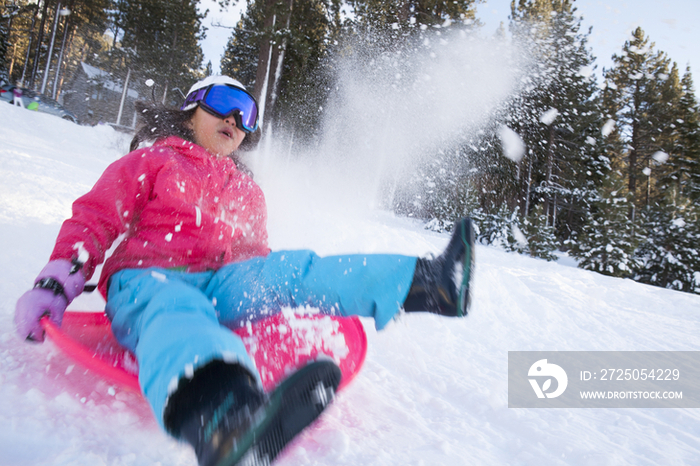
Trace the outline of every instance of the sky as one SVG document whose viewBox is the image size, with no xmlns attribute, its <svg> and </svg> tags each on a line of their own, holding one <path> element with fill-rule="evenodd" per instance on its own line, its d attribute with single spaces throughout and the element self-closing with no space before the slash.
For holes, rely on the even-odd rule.
<svg viewBox="0 0 700 466">
<path fill-rule="evenodd" d="M 687 65 L 691 65 L 691 71 L 697 72 L 700 65 L 700 30 L 697 26 L 697 22 L 700 18 L 700 2 L 696 0 L 668 0 L 661 2 L 654 0 L 575 0 L 574 5 L 582 18 L 583 31 L 593 27 L 589 42 L 599 68 L 610 68 L 612 54 L 620 52 L 625 41 L 629 39 L 633 30 L 640 26 L 656 45 L 655 49 L 664 51 L 684 71 Z M 488 0 L 484 3 L 477 6 L 477 16 L 485 25 L 484 31 L 495 31 L 501 21 L 507 24 L 511 0 Z"/>
<path fill-rule="evenodd" d="M 682 72 L 688 64 L 694 72 L 700 67 L 700 29 L 695 26 L 700 17 L 700 0 L 668 0 L 661 2 L 654 0 L 576 0 L 574 4 L 583 19 L 584 30 L 593 27 L 590 42 L 600 72 L 603 67 L 611 68 L 611 56 L 621 50 L 622 46 L 636 27 L 640 25 L 656 45 L 656 49 L 666 52 L 670 58 L 678 64 Z M 202 7 L 210 10 L 203 24 L 208 28 L 207 37 L 202 43 L 206 61 L 210 60 L 215 72 L 219 72 L 220 60 L 232 30 L 214 25 L 233 27 L 237 22 L 245 5 L 242 0 L 225 12 L 221 12 L 215 0 L 202 0 Z M 502 20 L 507 26 L 511 0 L 488 0 L 477 5 L 477 17 L 485 24 L 484 33 L 489 34 L 496 30 Z"/>
<path fill-rule="evenodd" d="M 209 12 L 203 22 L 204 26 L 207 28 L 206 37 L 201 43 L 205 58 L 204 63 L 206 66 L 207 61 L 211 61 L 214 73 L 220 72 L 220 62 L 229 38 L 242 13 L 246 6 L 246 2 L 242 0 L 238 0 L 238 3 L 228 8 L 228 10 L 222 12 L 216 0 L 201 0 L 200 7 L 200 11 L 208 8 Z"/>
</svg>

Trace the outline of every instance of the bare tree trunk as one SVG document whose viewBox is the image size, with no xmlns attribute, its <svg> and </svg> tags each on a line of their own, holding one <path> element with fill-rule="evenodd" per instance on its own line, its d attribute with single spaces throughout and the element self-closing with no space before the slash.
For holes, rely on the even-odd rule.
<svg viewBox="0 0 700 466">
<path fill-rule="evenodd" d="M 58 100 L 62 93 L 63 85 L 65 81 L 66 73 L 68 71 L 68 67 L 64 62 L 64 70 L 60 77 L 60 82 L 59 80 L 58 86 L 57 95 L 55 100 Z M 73 45 L 73 40 L 75 37 L 76 27 L 71 27 L 68 38 L 68 43 L 66 46 L 66 50 L 71 50 Z M 65 63 L 65 57 L 64 60 Z"/>
<path fill-rule="evenodd" d="M 636 183 L 636 176 L 638 152 L 636 147 L 639 141 L 637 139 L 639 129 L 638 128 L 638 124 L 635 120 L 633 124 L 632 143 L 632 147 L 629 153 L 628 160 L 628 190 L 631 196 L 631 201 L 630 218 L 633 222 L 635 219 L 635 213 L 637 200 L 636 191 L 637 188 Z"/>
<path fill-rule="evenodd" d="M 124 106 L 128 92 L 129 80 L 130 80 L 131 68 L 128 68 L 127 75 L 124 82 L 120 103 L 119 109 L 116 121 L 117 126 L 121 125 L 121 119 L 123 111 Z"/>
<path fill-rule="evenodd" d="M 546 183 L 547 188 L 552 188 L 552 179 L 554 155 L 554 139 L 555 131 L 553 123 L 549 125 L 549 132 L 547 153 L 546 166 L 547 166 Z M 549 192 L 545 198 L 544 211 L 546 217 L 545 226 L 549 226 L 550 216 L 550 197 Z"/>
<path fill-rule="evenodd" d="M 256 76 L 256 81 L 253 93 L 259 103 L 259 115 L 261 128 L 264 124 L 266 116 L 272 114 L 277 95 L 286 45 L 286 40 L 280 42 L 277 34 L 281 25 L 288 29 L 291 19 L 291 14 L 293 6 L 293 0 L 267 0 L 265 8 L 266 16 L 264 23 L 265 35 L 260 43 Z"/>
<path fill-rule="evenodd" d="M 43 10 L 38 34 L 36 50 L 34 58 L 32 70 L 29 82 L 27 87 L 33 87 L 35 82 L 37 70 L 38 70 L 41 53 L 41 47 L 43 39 L 44 31 L 48 9 L 48 0 L 44 0 Z"/>
<path fill-rule="evenodd" d="M 8 76 L 11 76 L 12 74 L 13 69 L 15 61 L 16 52 L 17 48 L 17 43 L 15 42 L 13 49 L 12 56 L 9 68 Z"/>
<path fill-rule="evenodd" d="M 166 79 L 164 86 L 162 101 L 161 103 L 164 105 L 165 105 L 166 100 L 168 92 L 169 83 Z"/>
<path fill-rule="evenodd" d="M 632 227 L 634 231 L 634 223 L 636 214 L 637 198 L 636 188 L 637 190 L 636 176 L 638 156 L 638 152 L 641 145 L 640 136 L 639 119 L 639 110 L 641 106 L 640 101 L 640 85 L 638 80 L 637 82 L 633 102 L 634 107 L 632 119 L 632 129 L 631 148 L 628 159 L 628 189 L 632 199 L 629 217 L 633 223 Z"/>
<path fill-rule="evenodd" d="M 525 196 L 525 205 L 524 212 L 521 213 L 521 216 L 527 216 L 529 212 L 530 194 L 531 185 L 532 179 L 532 159 L 533 155 L 532 153 L 528 155 L 528 169 L 526 189 Z"/>
<path fill-rule="evenodd" d="M 61 71 L 63 64 L 63 60 L 64 52 L 66 44 L 66 40 L 68 35 L 70 21 L 70 17 L 68 17 L 65 22 L 64 27 L 62 43 L 59 54 L 58 61 L 56 66 L 55 77 L 53 86 L 52 97 L 55 100 L 57 100 L 58 94 L 58 90 L 59 78 L 61 75 Z"/>
<path fill-rule="evenodd" d="M 34 34 L 34 30 L 36 23 L 36 19 L 38 12 L 38 4 L 34 10 L 34 11 L 34 12 L 30 29 L 29 34 L 27 49 L 22 74 L 20 81 L 22 86 L 25 86 L 25 78 L 30 56 L 32 41 Z"/>
<path fill-rule="evenodd" d="M 42 76 L 41 94 L 45 94 L 51 64 L 57 29 L 61 17 L 60 14 L 61 5 L 60 1 L 56 4 L 56 9 L 54 15 L 54 20 L 52 26 L 52 31 L 50 43 L 48 52 L 47 56 L 45 69 L 43 77 Z"/>
<path fill-rule="evenodd" d="M 268 86 L 269 93 L 267 99 L 269 108 L 273 109 L 277 100 L 284 63 L 284 57 L 286 50 L 288 40 L 286 36 L 277 47 L 277 51 L 271 64 L 270 71 L 274 70 L 274 78 L 271 86 Z M 294 0 L 287 0 L 287 7 L 285 10 L 286 19 L 285 24 L 285 30 L 288 31 L 290 26 L 292 9 Z"/>
</svg>

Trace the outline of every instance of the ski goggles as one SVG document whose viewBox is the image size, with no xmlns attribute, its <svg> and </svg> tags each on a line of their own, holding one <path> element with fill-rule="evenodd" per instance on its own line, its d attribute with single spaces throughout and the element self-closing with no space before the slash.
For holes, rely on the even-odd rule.
<svg viewBox="0 0 700 466">
<path fill-rule="evenodd" d="M 233 116 L 236 122 L 237 127 L 247 133 L 255 132 L 258 128 L 258 113 L 257 104 L 253 96 L 243 89 L 230 85 L 226 85 L 218 84 L 199 89 L 189 94 L 181 107 L 181 111 L 193 104 L 197 104 L 204 110 L 211 114 L 223 119 Z"/>
</svg>

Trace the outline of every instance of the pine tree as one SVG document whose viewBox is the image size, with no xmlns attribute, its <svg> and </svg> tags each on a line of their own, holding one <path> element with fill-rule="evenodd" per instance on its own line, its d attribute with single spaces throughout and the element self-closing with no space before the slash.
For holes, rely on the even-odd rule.
<svg viewBox="0 0 700 466">
<path fill-rule="evenodd" d="M 474 18 L 475 12 L 474 7 L 476 2 L 472 0 L 438 1 L 430 0 L 409 0 L 398 2 L 390 0 L 349 0 L 348 4 L 352 6 L 357 25 L 362 28 L 377 31 L 399 31 L 398 36 L 402 32 L 419 30 L 423 27 L 447 25 L 451 22 Z"/>
<path fill-rule="evenodd" d="M 662 141 L 664 153 L 652 155 L 655 160 L 647 167 L 648 193 L 649 200 L 641 215 L 641 229 L 645 237 L 637 251 L 639 265 L 636 270 L 636 280 L 658 286 L 689 292 L 699 292 L 700 278 L 697 273 L 700 269 L 698 246 L 700 231 L 698 199 L 697 168 L 700 157 L 699 137 L 700 129 L 691 75 L 688 69 L 680 81 L 674 66 L 666 83 L 667 93 L 666 98 L 668 109 L 661 123 L 665 126 Z M 655 173 L 656 183 L 652 192 L 651 175 Z"/>
<path fill-rule="evenodd" d="M 655 181 L 659 176 L 652 176 L 655 155 L 672 145 L 676 117 L 674 104 L 678 102 L 680 89 L 677 80 L 677 70 L 670 66 L 670 61 L 664 52 L 654 52 L 654 46 L 640 27 L 634 31 L 632 39 L 625 43 L 621 54 L 613 56 L 614 68 L 605 71 L 606 87 L 604 91 L 604 103 L 606 111 L 617 127 L 612 137 L 618 139 L 619 143 L 615 144 L 616 152 L 610 154 L 614 166 L 624 171 L 627 177 L 627 188 L 632 200 L 630 218 L 634 221 L 636 212 L 642 207 L 651 203 L 656 192 Z"/>
<path fill-rule="evenodd" d="M 631 276 L 637 265 L 634 254 L 637 242 L 634 233 L 633 224 L 629 216 L 629 196 L 625 193 L 622 174 L 618 172 L 611 172 L 607 178 L 597 197 L 592 201 L 586 224 L 578 231 L 572 237 L 567 243 L 570 247 L 570 254 L 579 260 L 579 267 L 608 275 L 622 277 Z"/>
<path fill-rule="evenodd" d="M 153 79 L 156 83 L 158 101 L 167 104 L 174 105 L 181 102 L 181 95 L 169 92 L 174 88 L 187 89 L 192 81 L 202 76 L 203 53 L 198 43 L 203 33 L 201 21 L 205 16 L 197 11 L 198 0 L 144 0 L 132 1 L 124 0 L 118 4 L 121 9 L 118 13 L 119 25 L 123 32 L 121 46 L 122 56 L 118 56 L 121 69 L 131 68 L 144 79 Z"/>
<path fill-rule="evenodd" d="M 272 115 L 285 130 L 292 134 L 291 138 L 309 141 L 316 136 L 320 126 L 320 119 L 330 88 L 330 70 L 328 66 L 329 57 L 332 52 L 331 42 L 333 32 L 334 2 L 319 0 L 296 2 L 290 24 L 287 48 L 281 74 L 281 80 L 277 92 L 277 104 Z"/>
<path fill-rule="evenodd" d="M 548 224 L 547 216 L 545 212 L 544 205 L 540 204 L 534 208 L 530 215 L 523 219 L 522 231 L 527 241 L 527 247 L 523 248 L 530 256 L 544 259 L 548 261 L 556 260 L 556 256 L 552 253 L 558 248 L 558 241 L 554 232 L 554 227 Z"/>
<path fill-rule="evenodd" d="M 632 265 L 635 279 L 649 284 L 686 291 L 694 291 L 697 286 L 697 245 L 698 231 L 696 196 L 697 165 L 699 158 L 697 105 L 689 70 L 681 79 L 676 65 L 663 52 L 657 51 L 639 27 L 625 44 L 621 54 L 613 56 L 614 66 L 605 72 L 606 82 L 604 101 L 609 117 L 615 121 L 616 129 L 608 138 L 611 159 L 614 167 L 625 172 L 626 190 L 632 202 L 629 215 L 635 229 L 635 238 L 640 242 Z"/>
<path fill-rule="evenodd" d="M 248 87 L 253 88 L 255 84 L 259 47 L 260 33 L 256 33 L 257 24 L 253 6 L 249 5 L 247 10 L 243 14 L 228 40 L 227 45 L 220 63 L 221 73 L 234 77 Z"/>
<path fill-rule="evenodd" d="M 222 72 L 231 74 L 251 88 L 259 103 L 264 129 L 270 121 L 303 139 L 312 137 L 327 91 L 327 87 L 322 67 L 329 54 L 330 37 L 334 32 L 335 11 L 340 7 L 336 0 L 304 0 L 293 2 L 286 0 L 255 0 L 250 2 L 244 15 L 229 39 L 221 64 Z"/>
<path fill-rule="evenodd" d="M 700 243 L 700 222 L 698 216 L 700 209 L 691 203 L 681 206 L 674 205 L 670 202 L 643 210 L 642 221 L 646 234 L 636 253 L 638 263 L 635 280 L 657 286 L 688 292 L 700 293 Z"/>
<path fill-rule="evenodd" d="M 493 245 L 504 249 L 508 251 L 520 250 L 526 247 L 527 243 L 525 238 L 521 231 L 519 217 L 516 208 L 515 212 L 510 211 L 506 205 L 502 204 L 498 210 L 492 213 L 485 213 L 479 209 L 479 215 L 473 216 L 479 231 L 478 239 L 480 243 Z"/>
<path fill-rule="evenodd" d="M 46 93 L 52 95 L 59 54 L 63 52 L 60 67 L 60 78 L 57 83 L 57 98 L 60 98 L 63 83 L 70 80 L 80 62 L 103 51 L 103 35 L 107 27 L 108 0 L 73 0 L 69 2 L 63 2 L 61 7 L 68 7 L 71 15 L 59 18 L 57 28 Z M 46 63 L 50 34 L 40 32 L 42 22 L 45 30 L 51 30 L 56 13 L 49 7 L 56 8 L 56 2 L 20 0 L 7 4 L 15 7 L 11 23 L 2 22 L 8 29 L 8 44 L 12 44 L 9 50 L 8 64 L 12 70 L 8 80 L 14 83 L 22 81 L 24 86 L 36 88 L 41 84 Z M 62 37 L 66 38 L 64 48 Z"/>
<path fill-rule="evenodd" d="M 680 83 L 681 91 L 680 99 L 674 103 L 675 115 L 676 119 L 672 121 L 674 131 L 672 143 L 668 148 L 669 159 L 664 164 L 666 169 L 658 181 L 659 191 L 667 194 L 672 193 L 671 201 L 676 204 L 682 204 L 686 198 L 696 203 L 700 201 L 700 110 L 695 96 L 692 76 L 688 67 Z"/>
<path fill-rule="evenodd" d="M 468 168 L 469 174 L 468 182 L 477 199 L 478 207 L 486 213 L 493 213 L 499 210 L 504 204 L 511 213 L 519 208 L 520 190 L 520 182 L 523 175 L 523 168 L 520 164 L 503 159 L 502 142 L 498 134 L 502 125 L 501 121 L 506 120 L 510 107 L 496 109 L 494 119 L 474 135 L 470 136 L 460 150 Z"/>
<path fill-rule="evenodd" d="M 38 5 L 24 0 L 5 2 L 0 6 L 0 82 L 5 83 L 9 82 L 15 83 L 20 80 L 24 67 L 26 50 L 29 45 L 27 37 L 31 22 Z"/>
<path fill-rule="evenodd" d="M 526 76 L 530 83 L 513 102 L 505 119 L 507 125 L 520 135 L 528 148 L 527 156 L 522 160 L 519 205 L 524 216 L 538 204 L 542 203 L 546 219 L 545 225 L 554 226 L 558 237 L 564 240 L 582 225 L 587 207 L 586 200 L 600 185 L 605 174 L 606 158 L 601 158 L 602 142 L 599 131 L 602 117 L 596 94 L 593 58 L 587 46 L 588 34 L 580 31 L 581 19 L 570 1 L 531 1 L 521 0 L 518 4 L 512 3 L 512 31 L 515 39 L 524 46 L 533 60 Z"/>
</svg>

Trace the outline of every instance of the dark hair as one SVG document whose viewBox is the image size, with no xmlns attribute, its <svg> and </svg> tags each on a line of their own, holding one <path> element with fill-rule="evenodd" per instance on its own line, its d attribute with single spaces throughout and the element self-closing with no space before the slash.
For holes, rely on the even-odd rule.
<svg viewBox="0 0 700 466">
<path fill-rule="evenodd" d="M 166 138 L 170 136 L 177 136 L 194 143 L 194 133 L 187 123 L 190 121 L 197 108 L 186 111 L 170 108 L 160 104 L 137 101 L 135 106 L 138 117 L 137 129 L 130 146 L 130 151 L 137 149 L 140 144 L 144 142 L 148 142 Z"/>
</svg>

